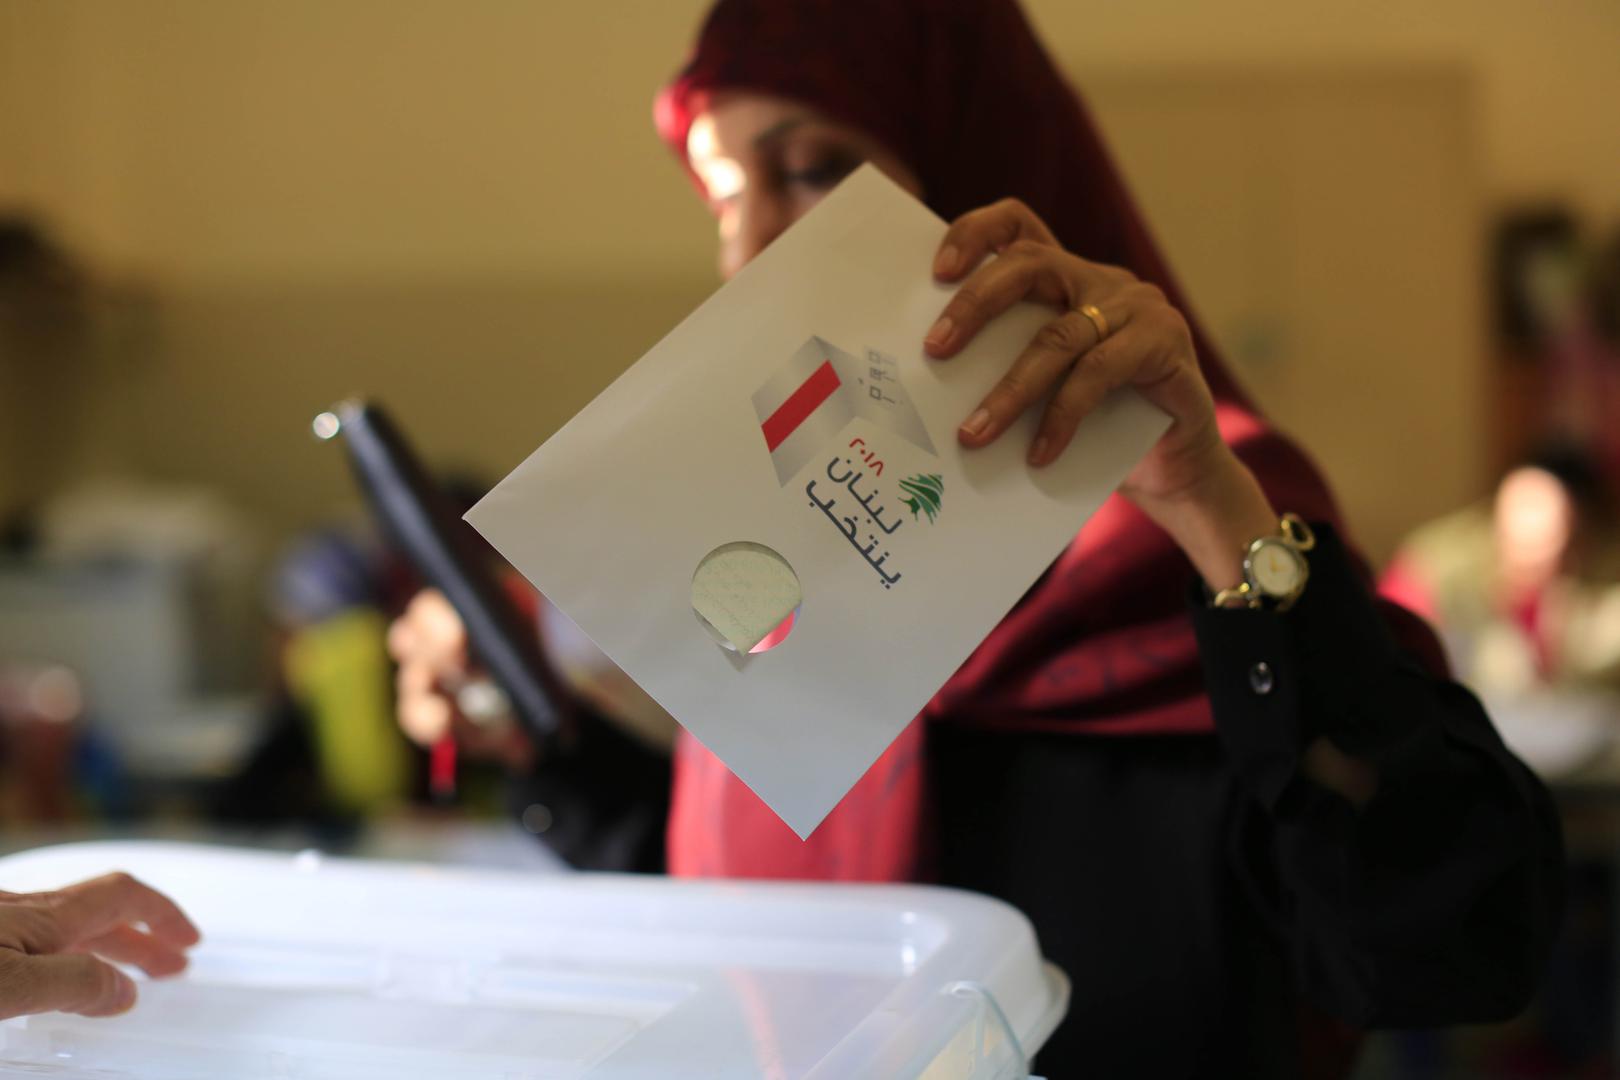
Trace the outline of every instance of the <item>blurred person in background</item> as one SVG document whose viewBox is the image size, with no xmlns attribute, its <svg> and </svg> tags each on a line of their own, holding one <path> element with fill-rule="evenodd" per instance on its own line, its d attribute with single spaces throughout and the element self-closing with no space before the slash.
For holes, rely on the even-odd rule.
<svg viewBox="0 0 1620 1080">
<path fill-rule="evenodd" d="M 409 797 L 416 757 L 391 723 L 393 706 L 392 669 L 384 647 L 386 622 L 399 613 L 418 584 L 405 562 L 368 527 L 330 526 L 302 533 L 273 565 L 266 597 L 273 632 L 271 678 L 263 734 L 239 773 L 225 784 L 212 807 L 214 817 L 234 823 L 273 825 L 300 820 L 340 835 L 358 825 L 365 815 L 395 807 Z"/>
<path fill-rule="evenodd" d="M 1507 743 L 1544 778 L 1575 786 L 1612 784 L 1620 774 L 1620 535 L 1616 535 L 1613 501 L 1592 454 L 1568 441 L 1545 444 L 1504 475 L 1492 497 L 1421 527 L 1404 542 L 1384 575 L 1383 592 L 1428 618 L 1436 626 L 1459 678 L 1482 698 Z M 1508 1075 L 1556 1075 L 1566 1066 L 1587 1065 L 1593 1075 L 1612 1059 L 1614 981 L 1614 876 L 1607 843 L 1572 851 L 1566 885 L 1569 922 L 1554 951 L 1538 1020 L 1539 1036 L 1520 1046 Z"/>
<path fill-rule="evenodd" d="M 1459 678 L 1492 703 L 1551 690 L 1608 696 L 1611 711 L 1620 720 L 1620 586 L 1620 545 L 1610 493 L 1591 455 L 1571 444 L 1548 444 L 1503 476 L 1492 499 L 1425 525 L 1404 542 L 1386 572 L 1383 591 L 1436 625 Z"/>
<path fill-rule="evenodd" d="M 328 524 L 299 534 L 275 562 L 265 596 L 272 629 L 272 679 L 266 707 L 265 731 L 240 772 L 227 782 L 212 805 L 213 817 L 232 823 L 272 827 L 298 821 L 313 825 L 337 842 L 353 838 L 367 820 L 429 797 L 450 797 L 457 781 L 454 757 L 424 769 L 420 755 L 394 724 L 394 670 L 386 649 L 387 627 L 422 585 L 408 560 L 369 520 Z M 490 485 L 451 469 L 442 474 L 442 487 L 458 513 L 470 508 Z M 478 537 L 477 550 L 489 551 Z M 493 742 L 483 756 L 492 756 Z"/>
<path fill-rule="evenodd" d="M 732 276 L 862 162 L 874 164 L 952 223 L 930 270 L 957 290 L 920 347 L 945 364 L 985 322 L 1020 299 L 1049 304 L 1054 317 L 957 434 L 968 448 L 986 445 L 1031 407 L 1043 415 L 1028 461 L 1038 469 L 1063 453 L 1076 425 L 1107 390 L 1129 385 L 1173 417 L 1169 433 L 808 841 L 803 842 L 693 737 L 677 737 L 666 842 L 670 871 L 685 875 L 947 883 L 1005 898 L 1031 917 L 1045 953 L 1074 979 L 1070 1016 L 1040 1053 L 1038 1068 L 1052 1076 L 1341 1076 L 1351 1065 L 1360 1028 L 1505 1019 L 1528 1002 L 1562 907 L 1560 829 L 1543 787 L 1503 746 L 1475 698 L 1448 679 L 1433 634 L 1409 611 L 1376 599 L 1324 482 L 1305 456 L 1259 415 L 1196 322 L 1084 111 L 1011 0 L 836 2 L 832 0 L 720 0 L 704 25 L 691 61 L 658 98 L 657 125 L 717 217 L 721 275 Z M 422 743 L 472 729 L 449 692 L 469 676 L 465 634 L 442 597 L 421 595 L 392 630 L 404 728 Z M 661 757 L 509 756 L 552 828 L 582 834 L 606 797 L 617 820 L 639 799 L 641 822 L 657 817 Z M 1268 601 L 1242 565 L 1247 545 L 1264 537 L 1293 551 L 1310 572 Z"/>
</svg>

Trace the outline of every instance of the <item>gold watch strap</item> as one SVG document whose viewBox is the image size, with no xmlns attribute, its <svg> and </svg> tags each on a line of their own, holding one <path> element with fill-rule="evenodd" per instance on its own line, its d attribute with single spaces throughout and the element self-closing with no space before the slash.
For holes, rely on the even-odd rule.
<svg viewBox="0 0 1620 1080">
<path fill-rule="evenodd" d="M 1282 515 L 1280 522 L 1280 533 L 1285 542 L 1302 553 L 1312 550 L 1316 545 L 1314 534 L 1307 523 L 1297 514 L 1290 512 Z"/>
<path fill-rule="evenodd" d="M 1236 586 L 1223 589 L 1214 595 L 1210 601 L 1210 607 L 1237 607 L 1258 608 L 1261 600 L 1247 580 Z"/>
<path fill-rule="evenodd" d="M 1297 514 L 1290 512 L 1281 515 L 1277 537 L 1300 553 L 1311 551 L 1316 545 L 1314 534 L 1307 523 Z M 1244 607 L 1256 610 L 1262 606 L 1262 597 L 1249 580 L 1245 580 L 1236 586 L 1225 588 L 1214 594 L 1210 601 L 1210 607 Z"/>
</svg>

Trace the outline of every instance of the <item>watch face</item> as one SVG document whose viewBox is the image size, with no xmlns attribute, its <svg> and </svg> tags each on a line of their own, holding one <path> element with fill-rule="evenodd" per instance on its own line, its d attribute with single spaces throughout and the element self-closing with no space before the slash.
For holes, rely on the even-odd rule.
<svg viewBox="0 0 1620 1080">
<path fill-rule="evenodd" d="M 1301 587 L 1305 578 L 1305 569 L 1302 557 L 1293 548 L 1279 540 L 1267 539 L 1258 542 L 1251 549 L 1247 561 L 1254 585 L 1263 593 L 1274 598 L 1284 598 L 1294 595 Z"/>
</svg>

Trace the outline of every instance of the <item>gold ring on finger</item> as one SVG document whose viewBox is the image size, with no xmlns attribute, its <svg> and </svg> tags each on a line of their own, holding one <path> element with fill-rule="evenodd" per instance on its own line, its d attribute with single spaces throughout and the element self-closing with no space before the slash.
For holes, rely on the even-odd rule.
<svg viewBox="0 0 1620 1080">
<path fill-rule="evenodd" d="M 1085 304 L 1079 307 L 1078 311 L 1090 321 L 1097 333 L 1099 342 L 1105 339 L 1109 334 L 1108 322 L 1100 310 L 1094 304 Z"/>
</svg>

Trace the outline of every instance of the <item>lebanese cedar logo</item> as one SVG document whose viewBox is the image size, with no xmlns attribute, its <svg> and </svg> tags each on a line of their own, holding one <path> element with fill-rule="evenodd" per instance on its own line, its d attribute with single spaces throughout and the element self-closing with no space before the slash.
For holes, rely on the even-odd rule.
<svg viewBox="0 0 1620 1080">
<path fill-rule="evenodd" d="M 934 522 L 941 509 L 943 490 L 943 477 L 939 474 L 919 474 L 898 482 L 903 496 L 902 501 L 911 511 L 913 518 L 917 519 L 919 513 L 925 514 L 930 523 Z"/>
</svg>

